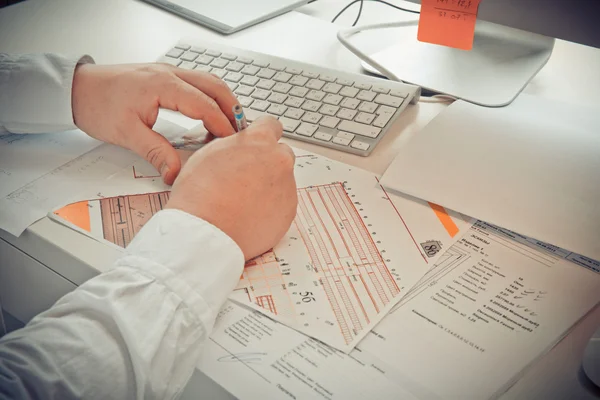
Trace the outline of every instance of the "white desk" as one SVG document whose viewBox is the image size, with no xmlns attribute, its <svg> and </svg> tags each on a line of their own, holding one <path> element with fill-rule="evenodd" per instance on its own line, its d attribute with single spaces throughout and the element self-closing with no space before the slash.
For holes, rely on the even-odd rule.
<svg viewBox="0 0 600 400">
<path fill-rule="evenodd" d="M 337 43 L 335 36 L 337 28 L 327 22 L 350 0 L 321 0 L 301 8 L 298 13 L 289 14 L 229 37 L 223 37 L 178 17 L 136 0 L 30 0 L 0 11 L 0 52 L 57 52 L 74 54 L 89 53 L 100 63 L 147 62 L 156 59 L 159 54 L 182 37 L 199 37 L 233 41 L 234 45 L 313 63 L 357 72 L 361 69 L 356 58 Z M 5 309 L 22 321 L 28 321 L 32 316 L 48 307 L 59 297 L 112 264 L 118 252 L 48 220 L 44 219 L 31 226 L 19 239 L 0 232 L 0 291 Z M 600 390 L 591 389 L 580 382 L 579 366 L 582 353 L 589 337 L 600 323 L 600 309 L 596 309 L 588 316 L 555 348 L 530 370 L 503 398 L 600 398 Z M 553 55 L 548 64 L 525 90 L 529 93 L 551 98 L 565 98 L 577 102 L 600 105 L 600 50 L 558 41 Z M 381 174 L 392 160 L 398 148 L 446 106 L 421 103 L 410 108 L 369 158 L 364 158 L 293 141 L 287 143 Z M 416 17 L 370 2 L 366 2 L 361 23 L 382 22 L 386 20 L 411 19 Z M 196 372 L 184 397 L 190 398 L 199 393 L 209 398 L 231 398 L 228 394 Z M 355 40 L 374 52 L 393 40 L 393 31 L 364 34 Z M 336 22 L 344 26 L 354 19 L 356 9 L 352 9 Z M 277 38 L 269 34 L 279 27 Z"/>
</svg>

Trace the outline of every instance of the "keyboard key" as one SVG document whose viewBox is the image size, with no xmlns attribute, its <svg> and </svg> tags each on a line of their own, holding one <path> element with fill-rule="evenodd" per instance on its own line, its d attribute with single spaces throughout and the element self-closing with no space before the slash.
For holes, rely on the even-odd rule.
<svg viewBox="0 0 600 400">
<path fill-rule="evenodd" d="M 271 94 L 268 99 L 270 102 L 279 104 L 283 104 L 287 97 L 287 95 L 279 93 L 271 93 Z"/>
<path fill-rule="evenodd" d="M 201 47 L 197 46 L 193 46 L 188 50 L 199 54 L 200 54 L 204 53 L 206 50 L 206 48 Z"/>
<path fill-rule="evenodd" d="M 341 101 L 340 106 L 351 109 L 356 109 L 356 108 L 360 103 L 361 102 L 357 99 L 353 98 L 348 98 L 346 97 Z"/>
<path fill-rule="evenodd" d="M 228 73 L 225 70 L 216 68 L 212 68 L 211 73 L 220 78 L 223 79 L 223 77 Z"/>
<path fill-rule="evenodd" d="M 335 82 L 336 78 L 334 75 L 328 74 L 321 74 L 320 79 L 327 82 Z"/>
<path fill-rule="evenodd" d="M 287 109 L 287 107 L 281 104 L 271 104 L 271 105 L 267 111 L 272 114 L 280 116 L 284 114 Z"/>
<path fill-rule="evenodd" d="M 377 117 L 373 123 L 374 126 L 382 128 L 388 123 L 395 113 L 396 109 L 391 107 L 385 106 L 384 107 L 383 105 L 378 108 L 376 113 Z"/>
<path fill-rule="evenodd" d="M 350 142 L 350 141 L 351 140 L 340 137 L 334 137 L 332 142 L 343 146 L 347 146 Z"/>
<path fill-rule="evenodd" d="M 302 69 L 294 67 L 288 67 L 284 70 L 287 72 L 293 75 L 299 75 L 302 73 Z"/>
<path fill-rule="evenodd" d="M 320 108 L 319 112 L 325 115 L 334 116 L 335 116 L 338 111 L 340 107 L 333 105 L 325 104 Z"/>
<path fill-rule="evenodd" d="M 314 124 L 316 124 L 320 121 L 322 117 L 320 114 L 313 112 L 306 112 L 302 118 L 302 121 L 307 122 Z"/>
<path fill-rule="evenodd" d="M 288 94 L 299 97 L 303 97 L 308 93 L 309 89 L 304 87 L 294 86 L 290 91 Z"/>
<path fill-rule="evenodd" d="M 179 67 L 183 69 L 191 70 L 195 69 L 198 64 L 194 63 L 195 62 L 184 61 L 179 64 Z"/>
<path fill-rule="evenodd" d="M 225 68 L 229 63 L 229 61 L 222 59 L 218 58 L 220 59 L 216 59 L 210 64 L 212 67 L 219 68 Z"/>
<path fill-rule="evenodd" d="M 234 62 L 230 62 L 229 65 L 227 65 L 226 69 L 230 71 L 239 72 L 245 67 L 245 66 L 246 65 L 236 61 L 232 61 Z"/>
<path fill-rule="evenodd" d="M 198 53 L 187 51 L 189 52 L 184 53 L 180 58 L 184 61 L 193 61 L 199 56 Z"/>
<path fill-rule="evenodd" d="M 272 70 L 274 69 L 266 68 L 262 68 L 258 73 L 257 75 L 259 78 L 270 79 L 275 75 L 276 71 Z"/>
<path fill-rule="evenodd" d="M 286 72 L 278 72 L 273 76 L 273 80 L 278 81 L 276 82 L 281 82 L 285 83 L 289 81 L 292 76 L 292 75 Z"/>
<path fill-rule="evenodd" d="M 252 76 L 244 76 L 244 77 L 241 82 L 241 83 L 252 86 L 256 85 L 259 81 L 259 78 Z"/>
<path fill-rule="evenodd" d="M 210 50 L 210 49 L 206 51 L 205 54 L 213 57 L 217 57 L 221 56 L 221 52 L 214 50 Z"/>
<path fill-rule="evenodd" d="M 306 87 L 310 89 L 319 90 L 324 86 L 325 82 L 321 80 L 317 79 L 311 79 L 306 85 Z"/>
<path fill-rule="evenodd" d="M 288 108 L 288 109 L 285 114 L 285 116 L 294 119 L 299 120 L 305 112 L 306 111 L 301 110 L 297 108 Z"/>
<path fill-rule="evenodd" d="M 269 114 L 263 111 L 261 111 L 255 110 L 251 108 L 249 108 L 244 111 L 246 118 L 248 122 L 252 122 L 264 116 L 270 115 Z"/>
<path fill-rule="evenodd" d="M 303 103 L 302 108 L 303 110 L 308 111 L 316 112 L 321 106 L 322 103 L 310 100 L 307 100 Z"/>
<path fill-rule="evenodd" d="M 221 57 L 227 60 L 232 61 L 236 60 L 237 56 L 235 55 L 225 53 L 221 55 Z"/>
<path fill-rule="evenodd" d="M 341 85 L 346 86 L 352 86 L 354 83 L 354 81 L 348 79 L 342 78 L 338 78 L 336 82 Z"/>
<path fill-rule="evenodd" d="M 334 129 L 340 121 L 338 118 L 329 116 L 326 116 L 322 118 L 319 124 L 322 126 L 323 126 Z"/>
<path fill-rule="evenodd" d="M 275 82 L 271 80 L 267 79 L 260 79 L 260 80 L 256 85 L 256 87 L 269 90 L 275 85 Z"/>
<path fill-rule="evenodd" d="M 305 77 L 300 75 L 295 75 L 297 76 L 293 76 L 288 83 L 294 85 L 299 86 L 303 86 L 308 82 L 308 78 Z"/>
<path fill-rule="evenodd" d="M 373 100 L 377 95 L 377 93 L 371 91 L 365 90 L 361 90 L 356 97 L 357 99 L 367 101 L 373 101 Z"/>
<path fill-rule="evenodd" d="M 319 77 L 319 74 L 315 72 L 311 71 L 305 71 L 301 74 L 307 78 L 316 79 Z"/>
<path fill-rule="evenodd" d="M 333 136 L 330 134 L 323 132 L 317 131 L 314 135 L 313 137 L 320 140 L 325 141 L 329 141 L 331 140 Z"/>
<path fill-rule="evenodd" d="M 251 97 L 262 100 L 266 100 L 270 95 L 271 94 L 270 91 L 262 89 L 254 89 L 256 90 L 252 93 Z"/>
<path fill-rule="evenodd" d="M 357 116 L 355 117 L 355 121 L 358 122 L 370 125 L 374 120 L 376 115 L 372 114 L 363 112 L 359 112 Z"/>
<path fill-rule="evenodd" d="M 369 113 L 373 113 L 377 109 L 378 105 L 374 103 L 370 102 L 362 102 L 358 108 L 360 111 Z"/>
<path fill-rule="evenodd" d="M 392 89 L 389 93 L 390 95 L 398 97 L 407 98 L 410 94 L 410 93 L 404 90 L 398 89 Z"/>
<path fill-rule="evenodd" d="M 375 103 L 381 104 L 397 108 L 401 106 L 404 100 L 403 98 L 395 96 L 380 94 L 374 99 Z"/>
<path fill-rule="evenodd" d="M 260 111 L 266 111 L 271 105 L 268 101 L 260 100 L 255 100 L 250 106 L 251 109 L 254 109 Z"/>
<path fill-rule="evenodd" d="M 196 66 L 195 70 L 198 71 L 207 72 L 207 73 L 211 71 L 212 69 L 213 68 L 208 65 L 196 64 Z"/>
<path fill-rule="evenodd" d="M 345 87 L 344 87 L 340 90 L 339 94 L 343 96 L 352 98 L 356 96 L 359 92 L 359 90 L 355 88 L 347 86 Z"/>
<path fill-rule="evenodd" d="M 250 106 L 254 100 L 252 98 L 244 96 L 238 96 L 238 100 L 241 105 L 246 108 Z"/>
<path fill-rule="evenodd" d="M 184 50 L 186 50 L 190 49 L 191 46 L 185 43 L 181 43 L 179 44 L 178 44 L 174 47 L 176 48 Z"/>
<path fill-rule="evenodd" d="M 367 150 L 369 149 L 370 145 L 367 143 L 362 142 L 357 140 L 354 140 L 351 144 L 350 146 L 357 149 L 366 151 Z"/>
<path fill-rule="evenodd" d="M 237 61 L 242 63 L 245 64 L 251 64 L 253 61 L 253 59 L 245 57 L 238 57 Z"/>
<path fill-rule="evenodd" d="M 257 67 L 252 65 L 247 65 L 240 71 L 244 74 L 249 75 L 256 75 L 260 70 L 261 69 Z"/>
<path fill-rule="evenodd" d="M 227 85 L 232 92 L 238 87 L 238 84 L 234 82 L 226 82 Z"/>
<path fill-rule="evenodd" d="M 265 68 L 269 66 L 269 63 L 264 61 L 258 60 L 256 60 L 252 62 L 252 64 L 258 67 Z"/>
<path fill-rule="evenodd" d="M 396 112 L 396 110 L 395 108 L 383 105 L 377 109 L 376 114 L 379 115 L 387 114 L 392 115 Z"/>
<path fill-rule="evenodd" d="M 325 97 L 326 93 L 318 90 L 311 90 L 307 93 L 306 98 L 311 100 L 320 101 Z"/>
<path fill-rule="evenodd" d="M 161 58 L 160 62 L 172 65 L 177 67 L 178 66 L 181 64 L 181 60 L 180 60 L 176 58 L 166 57 L 166 56 Z"/>
<path fill-rule="evenodd" d="M 243 85 L 240 85 L 236 92 L 236 94 L 240 95 L 247 96 L 251 95 L 254 90 L 254 87 L 245 85 L 241 84 Z"/>
<path fill-rule="evenodd" d="M 356 112 L 358 111 L 349 109 L 343 108 L 335 115 L 339 118 L 347 120 L 352 120 L 355 116 L 358 113 Z"/>
<path fill-rule="evenodd" d="M 389 93 L 389 89 L 382 86 L 373 85 L 372 91 L 378 93 L 383 94 L 387 94 Z"/>
<path fill-rule="evenodd" d="M 318 126 L 313 124 L 302 122 L 295 132 L 297 134 L 309 137 L 313 135 L 318 128 Z"/>
<path fill-rule="evenodd" d="M 175 58 L 179 58 L 184 52 L 184 50 L 176 48 L 174 48 L 167 52 L 166 55 L 168 57 Z"/>
<path fill-rule="evenodd" d="M 351 140 L 355 138 L 355 135 L 351 133 L 342 131 L 339 131 L 336 136 L 340 138 L 342 138 L 346 139 Z"/>
<path fill-rule="evenodd" d="M 288 97 L 284 104 L 290 107 L 293 107 L 298 108 L 303 104 L 304 100 L 304 99 L 297 97 L 292 96 L 288 96 Z"/>
<path fill-rule="evenodd" d="M 324 85 L 325 86 L 321 89 L 325 92 L 329 93 L 336 94 L 341 90 L 342 86 L 338 84 L 334 83 L 328 83 Z"/>
<path fill-rule="evenodd" d="M 240 81 L 243 77 L 244 76 L 240 73 L 234 72 L 228 72 L 227 75 L 225 75 L 224 79 L 225 81 L 236 82 L 236 83 Z"/>
<path fill-rule="evenodd" d="M 376 138 L 380 133 L 382 129 L 375 127 L 351 121 L 344 120 L 339 124 L 338 129 L 360 135 L 372 138 Z"/>
<path fill-rule="evenodd" d="M 371 88 L 371 84 L 365 83 L 356 82 L 353 86 L 358 89 L 364 90 L 368 90 Z"/>
<path fill-rule="evenodd" d="M 297 129 L 300 124 L 300 122 L 294 119 L 291 119 L 286 117 L 282 117 L 278 120 L 282 123 L 283 127 L 283 130 L 287 132 L 293 132 Z"/>
<path fill-rule="evenodd" d="M 291 84 L 278 82 L 279 83 L 276 83 L 272 89 L 275 92 L 287 94 L 290 90 L 293 87 L 290 85 Z"/>
<path fill-rule="evenodd" d="M 342 99 L 342 96 L 334 94 L 328 94 L 323 100 L 324 103 L 334 105 L 338 105 Z"/>
<path fill-rule="evenodd" d="M 284 71 L 285 69 L 285 65 L 283 65 L 275 63 L 271 63 L 269 67 L 270 68 L 276 71 Z"/>
<path fill-rule="evenodd" d="M 195 61 L 196 63 L 206 65 L 210 64 L 214 59 L 214 58 L 210 56 L 203 54 L 205 55 L 200 55 Z"/>
</svg>

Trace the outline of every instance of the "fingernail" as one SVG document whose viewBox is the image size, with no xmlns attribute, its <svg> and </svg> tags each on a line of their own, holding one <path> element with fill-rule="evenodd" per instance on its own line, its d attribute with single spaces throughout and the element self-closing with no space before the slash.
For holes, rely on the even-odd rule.
<svg viewBox="0 0 600 400">
<path fill-rule="evenodd" d="M 164 179 L 168 174 L 170 170 L 170 168 L 165 164 L 161 167 L 160 172 L 160 173 L 163 178 Z"/>
</svg>

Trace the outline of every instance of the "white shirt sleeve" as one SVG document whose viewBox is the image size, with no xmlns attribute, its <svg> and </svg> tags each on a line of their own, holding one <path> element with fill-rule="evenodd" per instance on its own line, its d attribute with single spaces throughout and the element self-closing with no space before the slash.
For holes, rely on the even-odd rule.
<svg viewBox="0 0 600 400">
<path fill-rule="evenodd" d="M 244 264 L 243 254 L 235 242 L 211 224 L 178 210 L 163 210 L 156 214 L 142 229 L 127 248 L 127 254 L 118 261 L 113 269 L 97 276 L 62 298 L 49 310 L 37 316 L 24 328 L 8 335 L 0 340 L 0 398 L 91 399 L 170 399 L 180 394 L 198 362 L 203 346 L 213 326 L 218 311 L 239 280 Z"/>
<path fill-rule="evenodd" d="M 76 58 L 68 58 L 53 54 L 29 54 L 15 55 L 0 53 L 0 132 L 7 131 L 14 133 L 40 133 L 70 130 L 76 128 L 73 119 L 71 102 L 73 76 L 76 65 L 80 63 L 93 63 L 93 59 L 88 56 Z"/>
</svg>

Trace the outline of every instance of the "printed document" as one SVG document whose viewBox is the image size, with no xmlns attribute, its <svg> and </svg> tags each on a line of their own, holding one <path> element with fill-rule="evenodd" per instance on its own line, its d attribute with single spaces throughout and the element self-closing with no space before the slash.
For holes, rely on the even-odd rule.
<svg viewBox="0 0 600 400">
<path fill-rule="evenodd" d="M 449 248 L 471 225 L 470 220 L 436 205 L 403 196 L 391 196 L 379 185 L 376 175 L 309 153 L 298 151 L 295 166 L 299 203 L 296 217 L 289 231 L 275 248 L 247 263 L 237 288 L 229 298 L 251 307 L 295 329 L 348 353 L 367 333 L 429 269 L 443 250 Z M 55 211 L 53 217 L 88 235 L 124 248 L 147 221 L 166 204 L 170 195 L 154 171 L 137 162 L 95 188 L 84 201 L 72 204 Z"/>
</svg>

